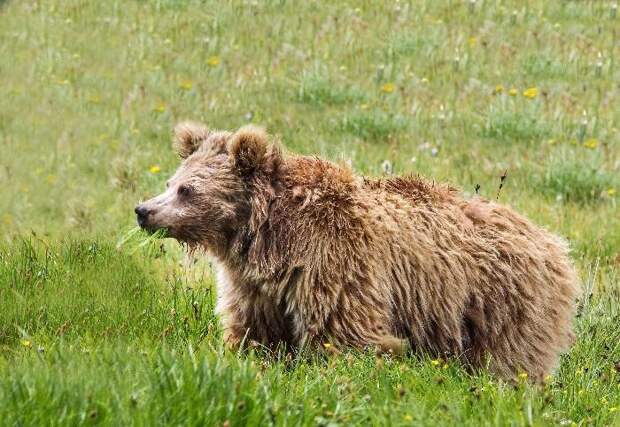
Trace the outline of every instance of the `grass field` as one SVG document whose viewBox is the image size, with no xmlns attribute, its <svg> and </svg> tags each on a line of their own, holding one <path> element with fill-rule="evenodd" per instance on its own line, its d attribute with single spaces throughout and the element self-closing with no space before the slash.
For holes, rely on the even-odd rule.
<svg viewBox="0 0 620 427">
<path fill-rule="evenodd" d="M 620 17 L 614 4 L 606 1 L 499 1 L 345 2 L 138 0 L 0 0 L 0 425 L 376 425 L 620 425 L 620 214 L 617 201 L 620 190 Z M 208 261 L 189 262 L 175 242 L 146 240 L 130 235 L 136 202 L 160 191 L 179 162 L 170 149 L 170 129 L 177 120 L 202 120 L 213 127 L 232 129 L 250 121 L 264 125 L 291 151 L 318 155 L 350 164 L 359 174 L 380 175 L 385 169 L 428 176 L 507 203 L 570 241 L 585 291 L 576 321 L 577 342 L 545 385 L 501 382 L 484 373 L 469 375 L 454 362 L 419 356 L 398 360 L 351 352 L 335 357 L 294 359 L 251 351 L 240 355 L 224 350 L 214 309 L 213 279 Z M 507 170 L 507 181 L 498 196 L 499 177 Z"/>
</svg>

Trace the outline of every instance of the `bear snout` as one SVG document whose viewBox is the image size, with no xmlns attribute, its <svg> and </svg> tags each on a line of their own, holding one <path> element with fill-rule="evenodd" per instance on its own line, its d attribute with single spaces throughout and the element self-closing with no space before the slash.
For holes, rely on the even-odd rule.
<svg viewBox="0 0 620 427">
<path fill-rule="evenodd" d="M 142 204 L 137 206 L 136 205 L 135 212 L 137 216 L 137 221 L 138 225 L 142 228 L 147 228 L 148 224 L 148 218 L 152 211 Z"/>
</svg>

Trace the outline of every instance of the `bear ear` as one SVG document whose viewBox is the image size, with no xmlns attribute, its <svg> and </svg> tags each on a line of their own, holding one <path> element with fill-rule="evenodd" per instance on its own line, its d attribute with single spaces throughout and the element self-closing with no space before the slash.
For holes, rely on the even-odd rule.
<svg viewBox="0 0 620 427">
<path fill-rule="evenodd" d="M 263 164 L 267 152 L 268 142 L 268 136 L 264 129 L 251 125 L 246 125 L 239 129 L 230 139 L 228 145 L 228 151 L 233 165 L 241 175 L 250 175 Z"/>
<path fill-rule="evenodd" d="M 177 124 L 174 129 L 173 147 L 179 156 L 183 159 L 188 157 L 197 150 L 205 139 L 207 139 L 210 133 L 209 129 L 205 125 L 198 123 L 189 121 L 185 121 Z"/>
</svg>

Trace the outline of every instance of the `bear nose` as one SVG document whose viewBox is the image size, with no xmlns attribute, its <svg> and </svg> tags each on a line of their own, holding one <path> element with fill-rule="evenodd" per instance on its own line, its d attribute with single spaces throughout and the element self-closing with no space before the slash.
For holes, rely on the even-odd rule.
<svg viewBox="0 0 620 427">
<path fill-rule="evenodd" d="M 146 224 L 149 213 L 150 215 L 150 210 L 143 205 L 139 205 L 135 208 L 135 212 L 137 216 L 137 220 L 138 224 L 140 227 L 144 227 Z"/>
</svg>

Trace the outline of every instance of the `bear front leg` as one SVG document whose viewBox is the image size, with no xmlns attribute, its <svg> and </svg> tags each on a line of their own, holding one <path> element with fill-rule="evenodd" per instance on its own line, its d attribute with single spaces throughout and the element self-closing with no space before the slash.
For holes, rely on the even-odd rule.
<svg viewBox="0 0 620 427">
<path fill-rule="evenodd" d="M 236 351 L 240 349 L 242 343 L 246 338 L 248 330 L 239 324 L 234 322 L 227 318 L 223 323 L 223 337 L 225 346 L 231 350 Z"/>
<path fill-rule="evenodd" d="M 399 338 L 394 336 L 389 335 L 387 336 L 381 337 L 376 341 L 377 351 L 380 354 L 392 354 L 398 356 L 403 356 L 409 351 L 410 347 L 408 340 Z"/>
</svg>

